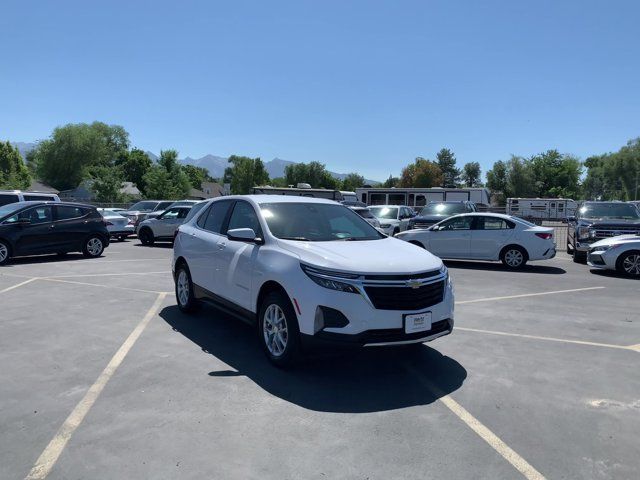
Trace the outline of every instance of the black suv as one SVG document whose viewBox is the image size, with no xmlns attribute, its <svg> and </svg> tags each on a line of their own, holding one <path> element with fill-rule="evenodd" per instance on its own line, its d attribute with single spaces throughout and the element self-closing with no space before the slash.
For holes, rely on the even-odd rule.
<svg viewBox="0 0 640 480">
<path fill-rule="evenodd" d="M 584 263 L 591 244 L 602 239 L 625 234 L 640 234 L 640 213 L 635 205 L 618 201 L 606 202 L 587 201 L 580 204 L 576 211 L 576 215 L 568 217 L 567 253 L 573 254 L 573 260 L 578 263 Z"/>
<path fill-rule="evenodd" d="M 74 203 L 28 201 L 13 203 L 0 207 L 0 265 L 7 263 L 11 257 L 55 253 L 81 252 L 87 257 L 99 257 L 109 244 L 109 234 L 102 217 L 95 207 Z"/>
<path fill-rule="evenodd" d="M 431 202 L 422 208 L 419 215 L 412 218 L 409 222 L 408 229 L 417 229 L 427 228 L 451 216 L 459 214 L 476 212 L 477 208 L 474 202 L 468 201 L 444 201 L 442 202 Z"/>
</svg>

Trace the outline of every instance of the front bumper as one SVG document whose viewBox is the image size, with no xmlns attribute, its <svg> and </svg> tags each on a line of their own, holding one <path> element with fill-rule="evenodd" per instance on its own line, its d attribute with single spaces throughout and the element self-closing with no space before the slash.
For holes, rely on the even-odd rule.
<svg viewBox="0 0 640 480">
<path fill-rule="evenodd" d="M 587 258 L 587 263 L 590 267 L 600 269 L 614 270 L 617 257 L 615 253 L 610 250 L 601 250 L 593 249 L 588 252 Z"/>
</svg>

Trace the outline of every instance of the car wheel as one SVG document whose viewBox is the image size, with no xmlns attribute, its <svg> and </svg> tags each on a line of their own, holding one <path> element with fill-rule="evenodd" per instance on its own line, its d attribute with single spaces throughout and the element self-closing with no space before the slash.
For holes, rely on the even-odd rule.
<svg viewBox="0 0 640 480">
<path fill-rule="evenodd" d="M 621 255 L 617 262 L 617 270 L 622 273 L 631 277 L 640 278 L 640 252 L 636 251 L 632 251 Z"/>
<path fill-rule="evenodd" d="M 123 235 L 122 235 L 118 237 L 118 241 L 120 242 L 124 242 L 126 240 L 127 236 Z"/>
<path fill-rule="evenodd" d="M 176 268 L 175 283 L 175 291 L 177 303 L 180 310 L 185 313 L 192 313 L 198 308 L 198 302 L 195 298 L 194 294 L 193 285 L 188 266 L 184 263 L 182 263 Z"/>
<path fill-rule="evenodd" d="M 585 252 L 580 252 L 575 248 L 573 248 L 572 254 L 573 262 L 582 264 L 586 263 L 587 256 Z"/>
<path fill-rule="evenodd" d="M 502 253 L 501 259 L 503 264 L 508 268 L 514 270 L 520 269 L 524 267 L 528 259 L 527 253 L 522 247 L 516 246 L 510 246 L 506 247 Z"/>
<path fill-rule="evenodd" d="M 258 323 L 258 329 L 259 339 L 268 358 L 276 366 L 282 368 L 292 365 L 298 357 L 300 340 L 297 319 L 290 301 L 282 292 L 275 291 L 266 295 L 260 307 Z"/>
<path fill-rule="evenodd" d="M 155 241 L 153 233 L 149 228 L 144 228 L 139 231 L 138 236 L 138 237 L 143 245 L 151 246 L 153 245 Z"/>
<path fill-rule="evenodd" d="M 90 258 L 94 258 L 98 257 L 103 254 L 104 248 L 104 244 L 102 239 L 98 236 L 91 236 L 86 240 L 84 244 L 83 251 L 84 256 Z"/>
<path fill-rule="evenodd" d="M 4 265 L 9 262 L 10 256 L 10 248 L 8 244 L 3 241 L 0 241 L 0 265 Z"/>
</svg>

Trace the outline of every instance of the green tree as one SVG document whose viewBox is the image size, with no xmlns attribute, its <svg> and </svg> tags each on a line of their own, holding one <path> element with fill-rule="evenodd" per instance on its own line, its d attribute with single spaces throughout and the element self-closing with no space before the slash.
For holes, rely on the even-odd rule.
<svg viewBox="0 0 640 480">
<path fill-rule="evenodd" d="M 314 188 L 319 188 L 336 189 L 339 185 L 339 180 L 332 176 L 326 169 L 325 165 L 319 162 L 314 161 L 307 164 L 303 163 L 292 164 L 285 167 L 285 180 L 288 185 L 296 185 L 299 183 L 308 183 Z"/>
<path fill-rule="evenodd" d="M 9 189 L 28 189 L 31 182 L 31 178 L 29 170 L 23 161 L 18 149 L 13 147 L 7 140 L 5 143 L 0 142 L 0 188 Z"/>
<path fill-rule="evenodd" d="M 578 198 L 580 191 L 580 177 L 582 172 L 582 168 L 579 160 L 571 155 L 562 155 L 556 150 L 550 150 L 533 156 L 527 162 L 530 169 L 534 184 L 534 189 L 533 194 L 538 197 L 557 197 Z"/>
<path fill-rule="evenodd" d="M 125 196 L 120 191 L 124 180 L 121 168 L 117 167 L 115 168 L 103 166 L 95 166 L 88 171 L 91 179 L 91 188 L 95 194 L 97 202 L 112 203 L 124 202 Z"/>
<path fill-rule="evenodd" d="M 363 186 L 365 182 L 364 177 L 356 173 L 351 173 L 346 175 L 342 182 L 342 189 L 346 191 L 355 191 L 355 189 Z"/>
<path fill-rule="evenodd" d="M 206 168 L 187 164 L 182 167 L 184 171 L 188 177 L 192 187 L 198 190 L 202 188 L 202 183 L 208 181 L 214 181 Z"/>
<path fill-rule="evenodd" d="M 150 157 L 142 150 L 134 147 L 132 150 L 120 156 L 116 162 L 116 164 L 121 170 L 124 181 L 132 181 L 142 193 L 145 193 L 145 187 L 144 176 L 151 167 L 153 163 Z"/>
<path fill-rule="evenodd" d="M 83 123 L 71 124 L 55 128 L 50 138 L 39 143 L 30 159 L 34 162 L 37 175 L 40 179 L 56 188 L 62 190 L 74 188 L 88 175 L 88 171 L 91 167 L 100 166 L 112 167 L 126 153 L 129 143 L 128 133 L 121 126 L 113 125 L 107 125 L 101 122 L 94 122 L 90 124 Z"/>
<path fill-rule="evenodd" d="M 498 204 L 504 204 L 508 195 L 507 176 L 507 167 L 505 161 L 500 160 L 495 162 L 492 169 L 487 172 L 487 187 L 491 192 Z"/>
<path fill-rule="evenodd" d="M 225 169 L 224 182 L 231 184 L 231 192 L 234 194 L 246 194 L 250 193 L 252 188 L 256 186 L 265 185 L 269 183 L 269 177 L 263 163 L 260 158 L 254 158 L 232 155 L 228 160 L 230 166 Z"/>
<path fill-rule="evenodd" d="M 384 181 L 382 185 L 383 188 L 391 188 L 399 186 L 400 182 L 400 178 L 390 175 L 387 180 Z"/>
<path fill-rule="evenodd" d="M 399 186 L 406 188 L 416 187 L 427 188 L 441 185 L 443 181 L 443 175 L 441 170 L 437 163 L 418 156 L 413 163 L 408 165 L 402 171 Z"/>
<path fill-rule="evenodd" d="M 461 177 L 463 181 L 465 186 L 471 188 L 475 187 L 479 187 L 482 185 L 481 180 L 481 168 L 479 162 L 469 162 L 463 166 Z"/>
<path fill-rule="evenodd" d="M 534 173 L 529 162 L 518 156 L 512 155 L 511 159 L 507 162 L 507 197 L 530 197 L 535 195 L 534 178 Z"/>
<path fill-rule="evenodd" d="M 152 165 L 143 178 L 145 185 L 145 195 L 147 198 L 164 199 L 178 199 L 187 197 L 191 189 L 191 185 L 188 176 L 183 170 L 182 166 L 177 162 L 178 152 L 174 150 L 162 150 L 157 164 Z"/>
<path fill-rule="evenodd" d="M 277 178 L 270 179 L 270 185 L 274 187 L 283 188 L 289 187 L 288 186 L 288 185 L 285 178 L 283 177 L 275 177 Z"/>
<path fill-rule="evenodd" d="M 452 151 L 446 148 L 442 148 L 436 155 L 437 164 L 442 173 L 442 182 L 440 186 L 447 188 L 453 188 L 457 186 L 460 175 L 460 170 L 456 166 L 456 158 Z"/>
</svg>

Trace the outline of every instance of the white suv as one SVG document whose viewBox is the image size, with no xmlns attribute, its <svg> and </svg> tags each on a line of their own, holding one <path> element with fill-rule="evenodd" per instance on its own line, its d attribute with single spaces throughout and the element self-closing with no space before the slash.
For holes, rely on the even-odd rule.
<svg viewBox="0 0 640 480">
<path fill-rule="evenodd" d="M 447 269 L 439 258 L 409 243 L 384 236 L 349 208 L 329 200 L 288 196 L 254 195 L 225 197 L 213 200 L 189 221 L 180 226 L 175 238 L 173 265 L 177 303 L 182 312 L 191 312 L 203 299 L 257 326 L 259 338 L 269 359 L 279 367 L 291 363 L 303 346 L 311 344 L 332 344 L 364 346 L 401 345 L 426 342 L 450 333 L 453 327 L 454 295 Z"/>
</svg>

